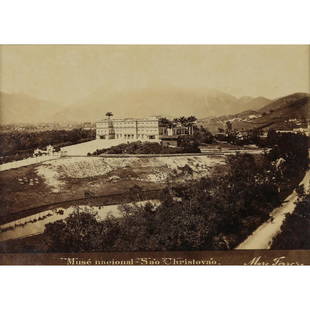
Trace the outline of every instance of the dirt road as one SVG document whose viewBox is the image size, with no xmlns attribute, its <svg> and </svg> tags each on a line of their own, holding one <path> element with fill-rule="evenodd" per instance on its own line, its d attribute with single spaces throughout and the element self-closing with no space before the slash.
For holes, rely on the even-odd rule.
<svg viewBox="0 0 310 310">
<path fill-rule="evenodd" d="M 286 199 L 279 208 L 274 209 L 270 215 L 273 220 L 269 220 L 260 226 L 244 241 L 235 248 L 238 249 L 270 249 L 272 243 L 272 239 L 281 232 L 280 228 L 282 224 L 285 219 L 285 216 L 288 212 L 289 214 L 293 213 L 298 196 L 295 189 Z M 300 184 L 300 185 L 304 185 L 306 191 L 309 192 L 310 188 L 310 170 L 308 170 Z"/>
</svg>

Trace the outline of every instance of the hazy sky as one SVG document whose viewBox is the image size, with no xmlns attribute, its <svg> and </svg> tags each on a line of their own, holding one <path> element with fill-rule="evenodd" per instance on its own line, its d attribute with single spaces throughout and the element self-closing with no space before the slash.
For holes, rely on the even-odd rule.
<svg viewBox="0 0 310 310">
<path fill-rule="evenodd" d="M 23 93 L 44 99 L 65 104 L 73 103 L 81 101 L 99 89 L 118 92 L 131 90 L 165 88 L 198 89 L 207 88 L 220 90 L 236 96 L 264 96 L 272 99 L 295 92 L 309 92 L 309 46 L 192 46 L 114 46 L 92 45 L 28 45 L 16 46 L 1 46 L 1 71 L 0 89 L 5 92 L 16 93 Z"/>
</svg>

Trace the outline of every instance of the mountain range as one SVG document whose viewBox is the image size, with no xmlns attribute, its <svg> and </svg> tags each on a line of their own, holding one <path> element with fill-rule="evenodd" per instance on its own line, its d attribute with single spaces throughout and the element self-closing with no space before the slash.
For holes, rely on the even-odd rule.
<svg viewBox="0 0 310 310">
<path fill-rule="evenodd" d="M 309 107 L 310 95 L 306 93 L 297 93 L 272 100 L 262 97 L 255 97 L 245 96 L 239 98 L 217 90 L 183 90 L 170 88 L 169 90 L 165 89 L 150 90 L 146 89 L 128 92 L 111 93 L 99 90 L 80 102 L 64 106 L 63 104 L 40 99 L 22 93 L 12 94 L 0 92 L 0 124 L 20 123 L 65 122 L 79 122 L 90 121 L 94 122 L 105 117 L 106 112 L 112 112 L 115 118 L 130 117 L 143 117 L 159 115 L 169 117 L 174 117 L 194 115 L 198 118 L 215 125 L 233 119 L 245 119 L 251 115 L 257 115 L 256 119 L 247 123 L 246 128 L 255 124 L 263 124 L 279 122 L 291 118 L 304 119 L 309 117 Z"/>
<path fill-rule="evenodd" d="M 109 111 L 113 113 L 115 118 L 132 117 L 143 117 L 159 115 L 170 117 L 174 117 L 195 115 L 197 118 L 210 117 L 239 113 L 245 110 L 257 110 L 262 108 L 271 103 L 271 100 L 263 97 L 252 97 L 246 96 L 238 98 L 220 91 L 207 89 L 205 90 L 189 90 L 168 88 L 152 90 L 146 89 L 118 93 L 100 90 L 100 89 L 83 100 L 74 104 L 65 105 L 35 98 L 26 94 L 12 94 L 0 92 L 0 99 L 1 123 L 31 123 L 50 122 L 55 121 L 59 122 L 96 121 L 105 117 L 105 113 Z"/>
</svg>

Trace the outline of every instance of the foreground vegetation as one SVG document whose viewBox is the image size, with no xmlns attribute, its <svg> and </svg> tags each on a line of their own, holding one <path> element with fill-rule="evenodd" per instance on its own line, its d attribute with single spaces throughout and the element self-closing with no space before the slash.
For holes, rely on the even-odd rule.
<svg viewBox="0 0 310 310">
<path fill-rule="evenodd" d="M 228 176 L 212 179 L 203 179 L 198 182 L 192 182 L 189 186 L 175 187 L 167 187 L 162 193 L 159 207 L 148 203 L 143 207 L 121 206 L 122 218 L 109 217 L 101 222 L 97 220 L 95 214 L 83 213 L 74 213 L 66 219 L 46 226 L 46 235 L 50 251 L 68 251 L 72 252 L 89 251 L 128 251 L 151 250 L 193 250 L 216 249 L 231 249 L 263 221 L 267 219 L 270 211 L 279 204 L 279 198 L 276 186 L 269 182 L 257 183 L 256 178 L 264 179 L 252 156 L 248 155 L 240 155 L 230 160 L 230 171 Z M 246 169 L 234 169 L 242 164 L 246 164 Z"/>
<path fill-rule="evenodd" d="M 281 233 L 274 238 L 271 249 L 279 250 L 282 249 L 288 250 L 299 249 L 310 249 L 310 194 L 306 194 L 302 193 L 298 201 L 297 202 L 296 207 L 293 213 L 287 215 L 285 220 L 281 227 Z"/>
<path fill-rule="evenodd" d="M 61 147 L 84 142 L 95 139 L 95 130 L 71 129 L 73 130 L 53 130 L 37 132 L 24 132 L 14 131 L 7 133 L 0 133 L 0 164 L 13 161 L 24 159 L 32 156 L 34 149 L 38 148 L 42 149 L 49 145 L 53 145 L 58 151 Z"/>
<path fill-rule="evenodd" d="M 98 220 L 95 214 L 76 212 L 64 220 L 46 225 L 45 235 L 48 249 L 52 252 L 115 251 L 175 250 L 206 250 L 231 249 L 235 247 L 263 222 L 269 218 L 269 213 L 280 204 L 287 189 L 292 190 L 299 182 L 307 168 L 308 161 L 307 146 L 303 137 L 293 138 L 289 135 L 278 135 L 276 144 L 269 154 L 266 154 L 262 160 L 258 161 L 252 156 L 248 154 L 239 155 L 228 158 L 228 172 L 225 177 L 221 176 L 193 181 L 186 185 L 178 186 L 167 186 L 162 192 L 159 205 L 155 206 L 149 203 L 142 207 L 138 206 L 134 207 L 125 205 L 121 207 L 122 217 L 118 218 L 111 216 L 103 220 Z M 277 164 L 280 158 L 285 159 L 281 168 Z"/>
</svg>

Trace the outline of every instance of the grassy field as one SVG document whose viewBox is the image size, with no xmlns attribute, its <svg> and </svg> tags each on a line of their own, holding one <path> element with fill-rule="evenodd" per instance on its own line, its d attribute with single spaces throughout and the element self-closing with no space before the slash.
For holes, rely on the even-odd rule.
<svg viewBox="0 0 310 310">
<path fill-rule="evenodd" d="M 16 212 L 37 204 L 38 202 L 42 204 L 58 199 L 57 195 L 53 195 L 43 178 L 38 175 L 35 170 L 36 165 L 24 167 L 0 172 L 0 193 L 1 197 L 0 204 L 0 216 L 2 216 L 12 212 Z"/>
</svg>

